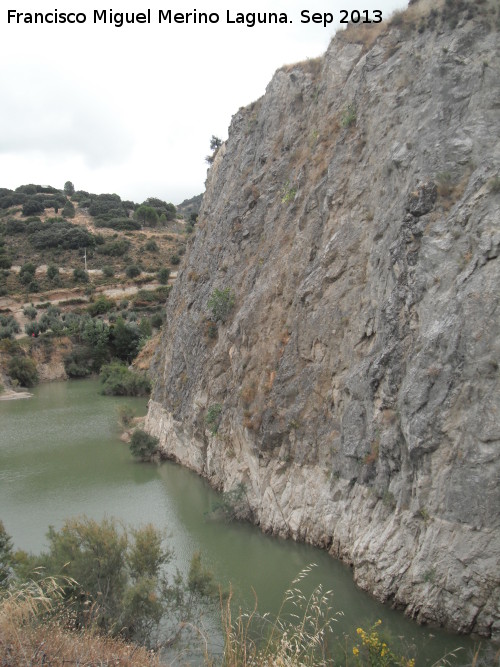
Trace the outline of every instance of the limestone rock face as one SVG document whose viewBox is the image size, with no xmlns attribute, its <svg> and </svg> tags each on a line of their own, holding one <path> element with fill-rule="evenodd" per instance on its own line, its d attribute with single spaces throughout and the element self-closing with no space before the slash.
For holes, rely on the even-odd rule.
<svg viewBox="0 0 500 667">
<path fill-rule="evenodd" d="M 423 32 L 398 24 L 371 38 L 353 28 L 335 38 L 323 58 L 278 70 L 261 99 L 235 113 L 228 136 L 211 167 L 196 232 L 170 297 L 162 340 L 153 362 L 154 389 L 145 426 L 159 438 L 164 453 L 206 476 L 218 489 L 230 490 L 244 483 L 248 517 L 267 531 L 321 546 L 353 566 L 357 584 L 420 620 L 500 638 L 499 356 L 500 144 L 500 38 L 489 16 L 461 14 L 454 29 L 439 18 Z M 211 323 L 208 302 L 215 289 L 230 289 L 236 301 L 225 322 Z"/>
</svg>

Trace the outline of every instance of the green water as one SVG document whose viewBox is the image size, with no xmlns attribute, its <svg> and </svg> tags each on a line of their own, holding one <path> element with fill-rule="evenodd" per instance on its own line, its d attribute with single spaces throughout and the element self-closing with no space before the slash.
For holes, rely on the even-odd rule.
<svg viewBox="0 0 500 667">
<path fill-rule="evenodd" d="M 303 545 L 266 536 L 253 526 L 212 520 L 207 515 L 217 496 L 204 480 L 182 467 L 166 462 L 159 465 L 134 463 L 126 445 L 120 442 L 117 421 L 117 407 L 126 403 L 134 407 L 138 415 L 146 413 L 145 399 L 114 398 L 98 395 L 98 382 L 86 380 L 42 385 L 34 389 L 34 397 L 28 400 L 0 401 L 0 515 L 17 548 L 37 552 L 46 546 L 45 536 L 49 525 L 60 527 L 65 518 L 84 514 L 96 519 L 112 515 L 134 527 L 148 521 L 165 530 L 176 557 L 176 565 L 185 573 L 193 552 L 201 550 L 204 563 L 212 569 L 219 581 L 232 585 L 236 598 L 246 605 L 253 604 L 252 587 L 257 594 L 261 611 L 277 612 L 284 592 L 294 577 L 311 562 L 316 564 L 305 586 L 311 588 L 318 584 L 334 591 L 334 609 L 344 613 L 336 625 L 340 632 L 352 632 L 360 625 L 366 629 L 380 618 L 393 637 L 404 636 L 409 643 L 417 646 L 419 665 L 429 665 L 451 649 L 465 646 L 463 664 L 471 663 L 464 656 L 475 644 L 472 640 L 451 635 L 439 630 L 420 627 L 397 612 L 379 604 L 354 585 L 350 569 L 329 557 L 325 552 Z"/>
</svg>

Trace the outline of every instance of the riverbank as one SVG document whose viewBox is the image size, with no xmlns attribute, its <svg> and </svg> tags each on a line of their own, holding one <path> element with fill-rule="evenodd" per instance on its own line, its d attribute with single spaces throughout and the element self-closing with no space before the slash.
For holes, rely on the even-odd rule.
<svg viewBox="0 0 500 667">
<path fill-rule="evenodd" d="M 3 391 L 0 395 L 0 401 L 6 401 L 24 399 L 32 398 L 33 394 L 27 391 L 15 391 L 10 389 L 8 389 Z"/>
</svg>

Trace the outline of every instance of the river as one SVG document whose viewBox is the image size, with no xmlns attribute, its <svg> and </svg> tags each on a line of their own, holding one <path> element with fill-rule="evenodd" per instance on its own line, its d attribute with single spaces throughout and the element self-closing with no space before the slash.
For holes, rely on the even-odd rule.
<svg viewBox="0 0 500 667">
<path fill-rule="evenodd" d="M 284 592 L 294 577 L 311 562 L 316 564 L 305 585 L 312 587 L 318 584 L 334 591 L 334 609 L 343 613 L 336 626 L 340 632 L 354 632 L 359 625 L 367 629 L 379 618 L 393 637 L 405 636 L 407 643 L 417 646 L 417 665 L 429 665 L 457 646 L 465 647 L 460 664 L 471 664 L 465 656 L 475 645 L 471 639 L 420 626 L 393 610 L 378 603 L 355 586 L 350 569 L 318 549 L 265 535 L 251 525 L 214 520 L 209 513 L 218 496 L 203 479 L 176 464 L 165 462 L 159 465 L 134 462 L 126 446 L 119 439 L 117 407 L 124 404 L 132 405 L 138 415 L 145 415 L 147 405 L 144 399 L 105 397 L 100 395 L 98 381 L 85 380 L 40 385 L 33 390 L 33 399 L 0 402 L 0 517 L 17 548 L 38 553 L 47 545 L 45 535 L 50 524 L 58 529 L 66 518 L 84 514 L 97 520 L 111 515 L 134 527 L 149 521 L 164 530 L 175 553 L 175 563 L 184 573 L 194 552 L 200 549 L 204 562 L 226 586 L 231 583 L 236 598 L 245 605 L 253 604 L 252 587 L 257 594 L 260 611 L 277 612 Z"/>
</svg>

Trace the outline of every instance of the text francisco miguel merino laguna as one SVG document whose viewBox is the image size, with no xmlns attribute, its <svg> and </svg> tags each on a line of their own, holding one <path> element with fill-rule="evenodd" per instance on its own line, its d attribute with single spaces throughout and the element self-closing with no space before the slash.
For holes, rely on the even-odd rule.
<svg viewBox="0 0 500 667">
<path fill-rule="evenodd" d="M 92 14 L 88 13 L 91 18 L 88 22 L 108 24 L 118 27 L 128 24 L 150 24 L 155 17 L 158 24 L 216 24 L 222 22 L 220 12 L 199 12 L 195 9 L 191 12 L 174 12 L 170 9 L 166 10 L 158 10 L 154 17 L 151 9 L 139 12 L 115 12 L 111 10 L 100 10 L 94 9 Z M 86 12 L 60 12 L 56 10 L 49 12 L 25 12 L 9 9 L 7 13 L 7 24 L 82 24 L 87 22 L 88 17 Z M 293 23 L 292 19 L 284 12 L 252 12 L 246 13 L 227 10 L 222 16 L 227 24 L 241 24 L 252 27 L 258 24 L 272 24 Z M 300 13 L 300 23 L 317 23 L 325 26 L 335 21 L 337 17 L 332 13 L 321 13 L 304 10 Z"/>
</svg>

